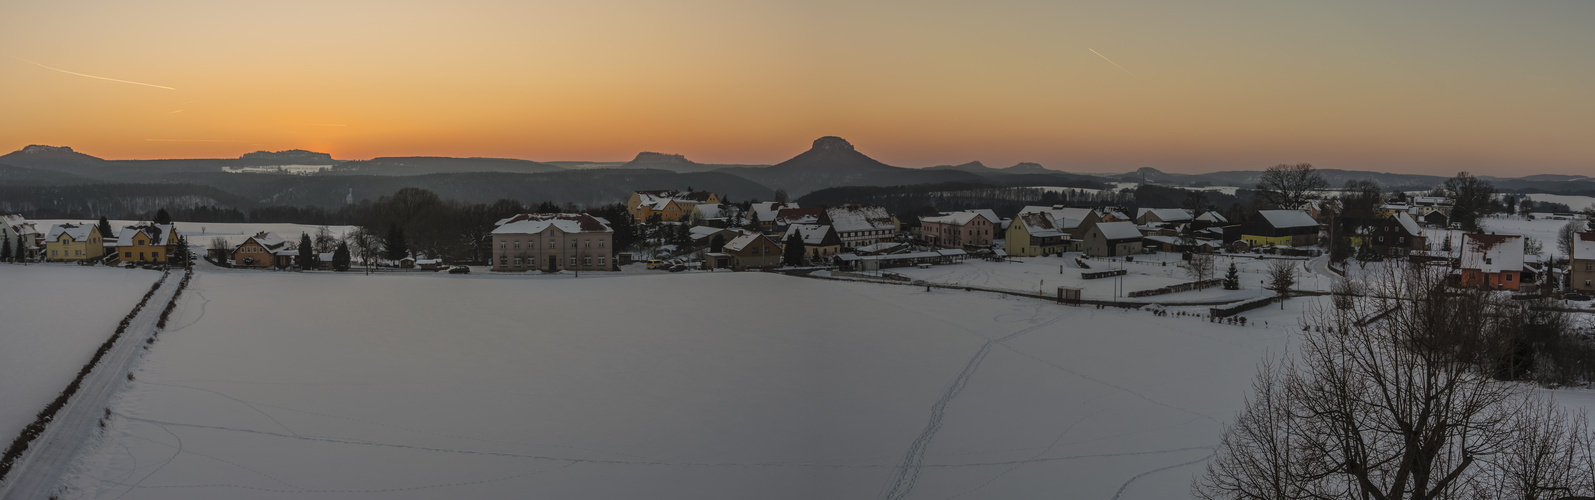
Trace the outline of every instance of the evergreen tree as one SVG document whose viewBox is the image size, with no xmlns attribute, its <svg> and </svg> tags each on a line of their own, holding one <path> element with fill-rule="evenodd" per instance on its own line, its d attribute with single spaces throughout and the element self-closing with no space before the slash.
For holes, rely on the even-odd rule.
<svg viewBox="0 0 1595 500">
<path fill-rule="evenodd" d="M 1240 290 L 1240 279 L 1237 266 L 1232 262 L 1224 279 L 1223 284 L 1223 288 L 1227 290 Z"/>
<path fill-rule="evenodd" d="M 112 228 L 108 220 L 104 215 L 99 219 L 98 226 L 98 230 L 103 238 L 109 238 L 113 237 Z"/>
<path fill-rule="evenodd" d="M 333 267 L 335 271 L 348 271 L 351 266 L 351 255 L 347 243 L 340 241 L 337 246 L 333 256 Z"/>
<path fill-rule="evenodd" d="M 396 224 L 391 224 L 383 246 L 386 248 L 386 257 L 390 260 L 396 261 L 404 258 L 409 255 L 409 250 L 405 238 L 404 231 Z"/>
<path fill-rule="evenodd" d="M 803 260 L 806 250 L 805 245 L 799 232 L 794 230 L 786 241 L 783 250 L 783 261 L 786 265 L 793 266 L 799 266 L 803 265 Z"/>
<path fill-rule="evenodd" d="M 155 216 L 154 221 L 157 224 L 169 224 L 172 222 L 172 218 L 165 208 L 159 208 Z"/>
<path fill-rule="evenodd" d="M 303 270 L 312 270 L 318 267 L 316 261 L 318 256 L 313 245 L 311 237 L 306 233 L 302 233 L 302 235 L 298 249 L 299 253 L 298 260 L 299 267 Z"/>
<path fill-rule="evenodd" d="M 13 255 L 12 247 L 10 238 L 0 237 L 0 262 L 8 262 L 12 261 Z"/>
<path fill-rule="evenodd" d="M 709 251 L 717 253 L 722 251 L 726 241 L 723 235 L 716 234 L 711 240 L 709 246 Z"/>
</svg>

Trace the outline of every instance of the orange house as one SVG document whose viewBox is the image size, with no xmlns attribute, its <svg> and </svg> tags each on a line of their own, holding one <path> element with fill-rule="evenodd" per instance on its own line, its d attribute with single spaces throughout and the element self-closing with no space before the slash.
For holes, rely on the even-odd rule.
<svg viewBox="0 0 1595 500">
<path fill-rule="evenodd" d="M 1458 269 L 1460 276 L 1460 287 L 1485 287 L 1496 290 L 1518 290 L 1521 286 L 1524 251 L 1524 240 L 1522 235 L 1464 234 L 1458 264 Z"/>
</svg>

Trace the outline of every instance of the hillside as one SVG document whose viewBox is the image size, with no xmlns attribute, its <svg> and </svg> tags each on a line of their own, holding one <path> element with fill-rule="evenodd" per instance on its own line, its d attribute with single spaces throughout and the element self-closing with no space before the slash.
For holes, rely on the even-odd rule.
<svg viewBox="0 0 1595 500">
<path fill-rule="evenodd" d="M 562 167 L 526 160 L 494 158 L 409 157 L 379 157 L 371 160 L 349 161 L 335 164 L 327 173 L 331 175 L 363 175 L 408 176 L 449 173 L 484 172 L 527 173 L 537 173 L 566 170 Z"/>
<path fill-rule="evenodd" d="M 793 196 L 799 196 L 819 189 L 842 186 L 884 186 L 949 182 L 975 182 L 981 180 L 981 176 L 967 172 L 957 171 L 912 169 L 887 165 L 859 152 L 847 141 L 839 137 L 828 136 L 816 139 L 810 149 L 790 159 L 770 167 L 735 167 L 716 170 L 740 176 L 770 187 L 784 189 Z"/>
</svg>

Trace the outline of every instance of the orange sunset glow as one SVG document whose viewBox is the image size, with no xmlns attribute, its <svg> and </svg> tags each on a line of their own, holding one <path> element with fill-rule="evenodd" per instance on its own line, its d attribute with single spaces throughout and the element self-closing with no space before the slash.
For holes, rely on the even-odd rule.
<svg viewBox="0 0 1595 500">
<path fill-rule="evenodd" d="M 677 152 L 702 163 L 776 163 L 804 150 L 816 136 L 840 135 L 887 164 L 912 167 L 980 161 L 996 167 L 1028 160 L 1066 171 L 1120 171 L 1146 166 L 1185 172 L 1257 168 L 1282 162 L 1310 162 L 1320 167 L 1430 173 L 1588 173 L 1595 170 L 1593 32 L 1595 3 L 1498 3 L 1064 2 L 814 2 L 491 1 L 406 2 L 11 2 L 0 7 L 0 150 L 47 143 L 110 159 L 233 157 L 255 150 L 308 149 L 343 159 L 420 155 L 621 161 L 640 151 Z"/>
</svg>

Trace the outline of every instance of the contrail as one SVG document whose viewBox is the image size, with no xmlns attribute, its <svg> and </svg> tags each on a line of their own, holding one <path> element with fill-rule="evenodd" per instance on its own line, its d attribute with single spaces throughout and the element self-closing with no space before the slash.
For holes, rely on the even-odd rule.
<svg viewBox="0 0 1595 500">
<path fill-rule="evenodd" d="M 1111 64 L 1120 69 L 1133 76 L 1133 73 L 1104 56 L 1093 49 L 1089 48 L 1087 49 Z"/>
<path fill-rule="evenodd" d="M 174 88 L 165 86 L 117 79 L 79 73 L 52 67 L 36 62 L 18 57 L 17 59 L 26 62 L 48 69 L 68 74 L 85 77 L 123 83 L 152 87 L 169 90 L 178 90 Z"/>
</svg>

